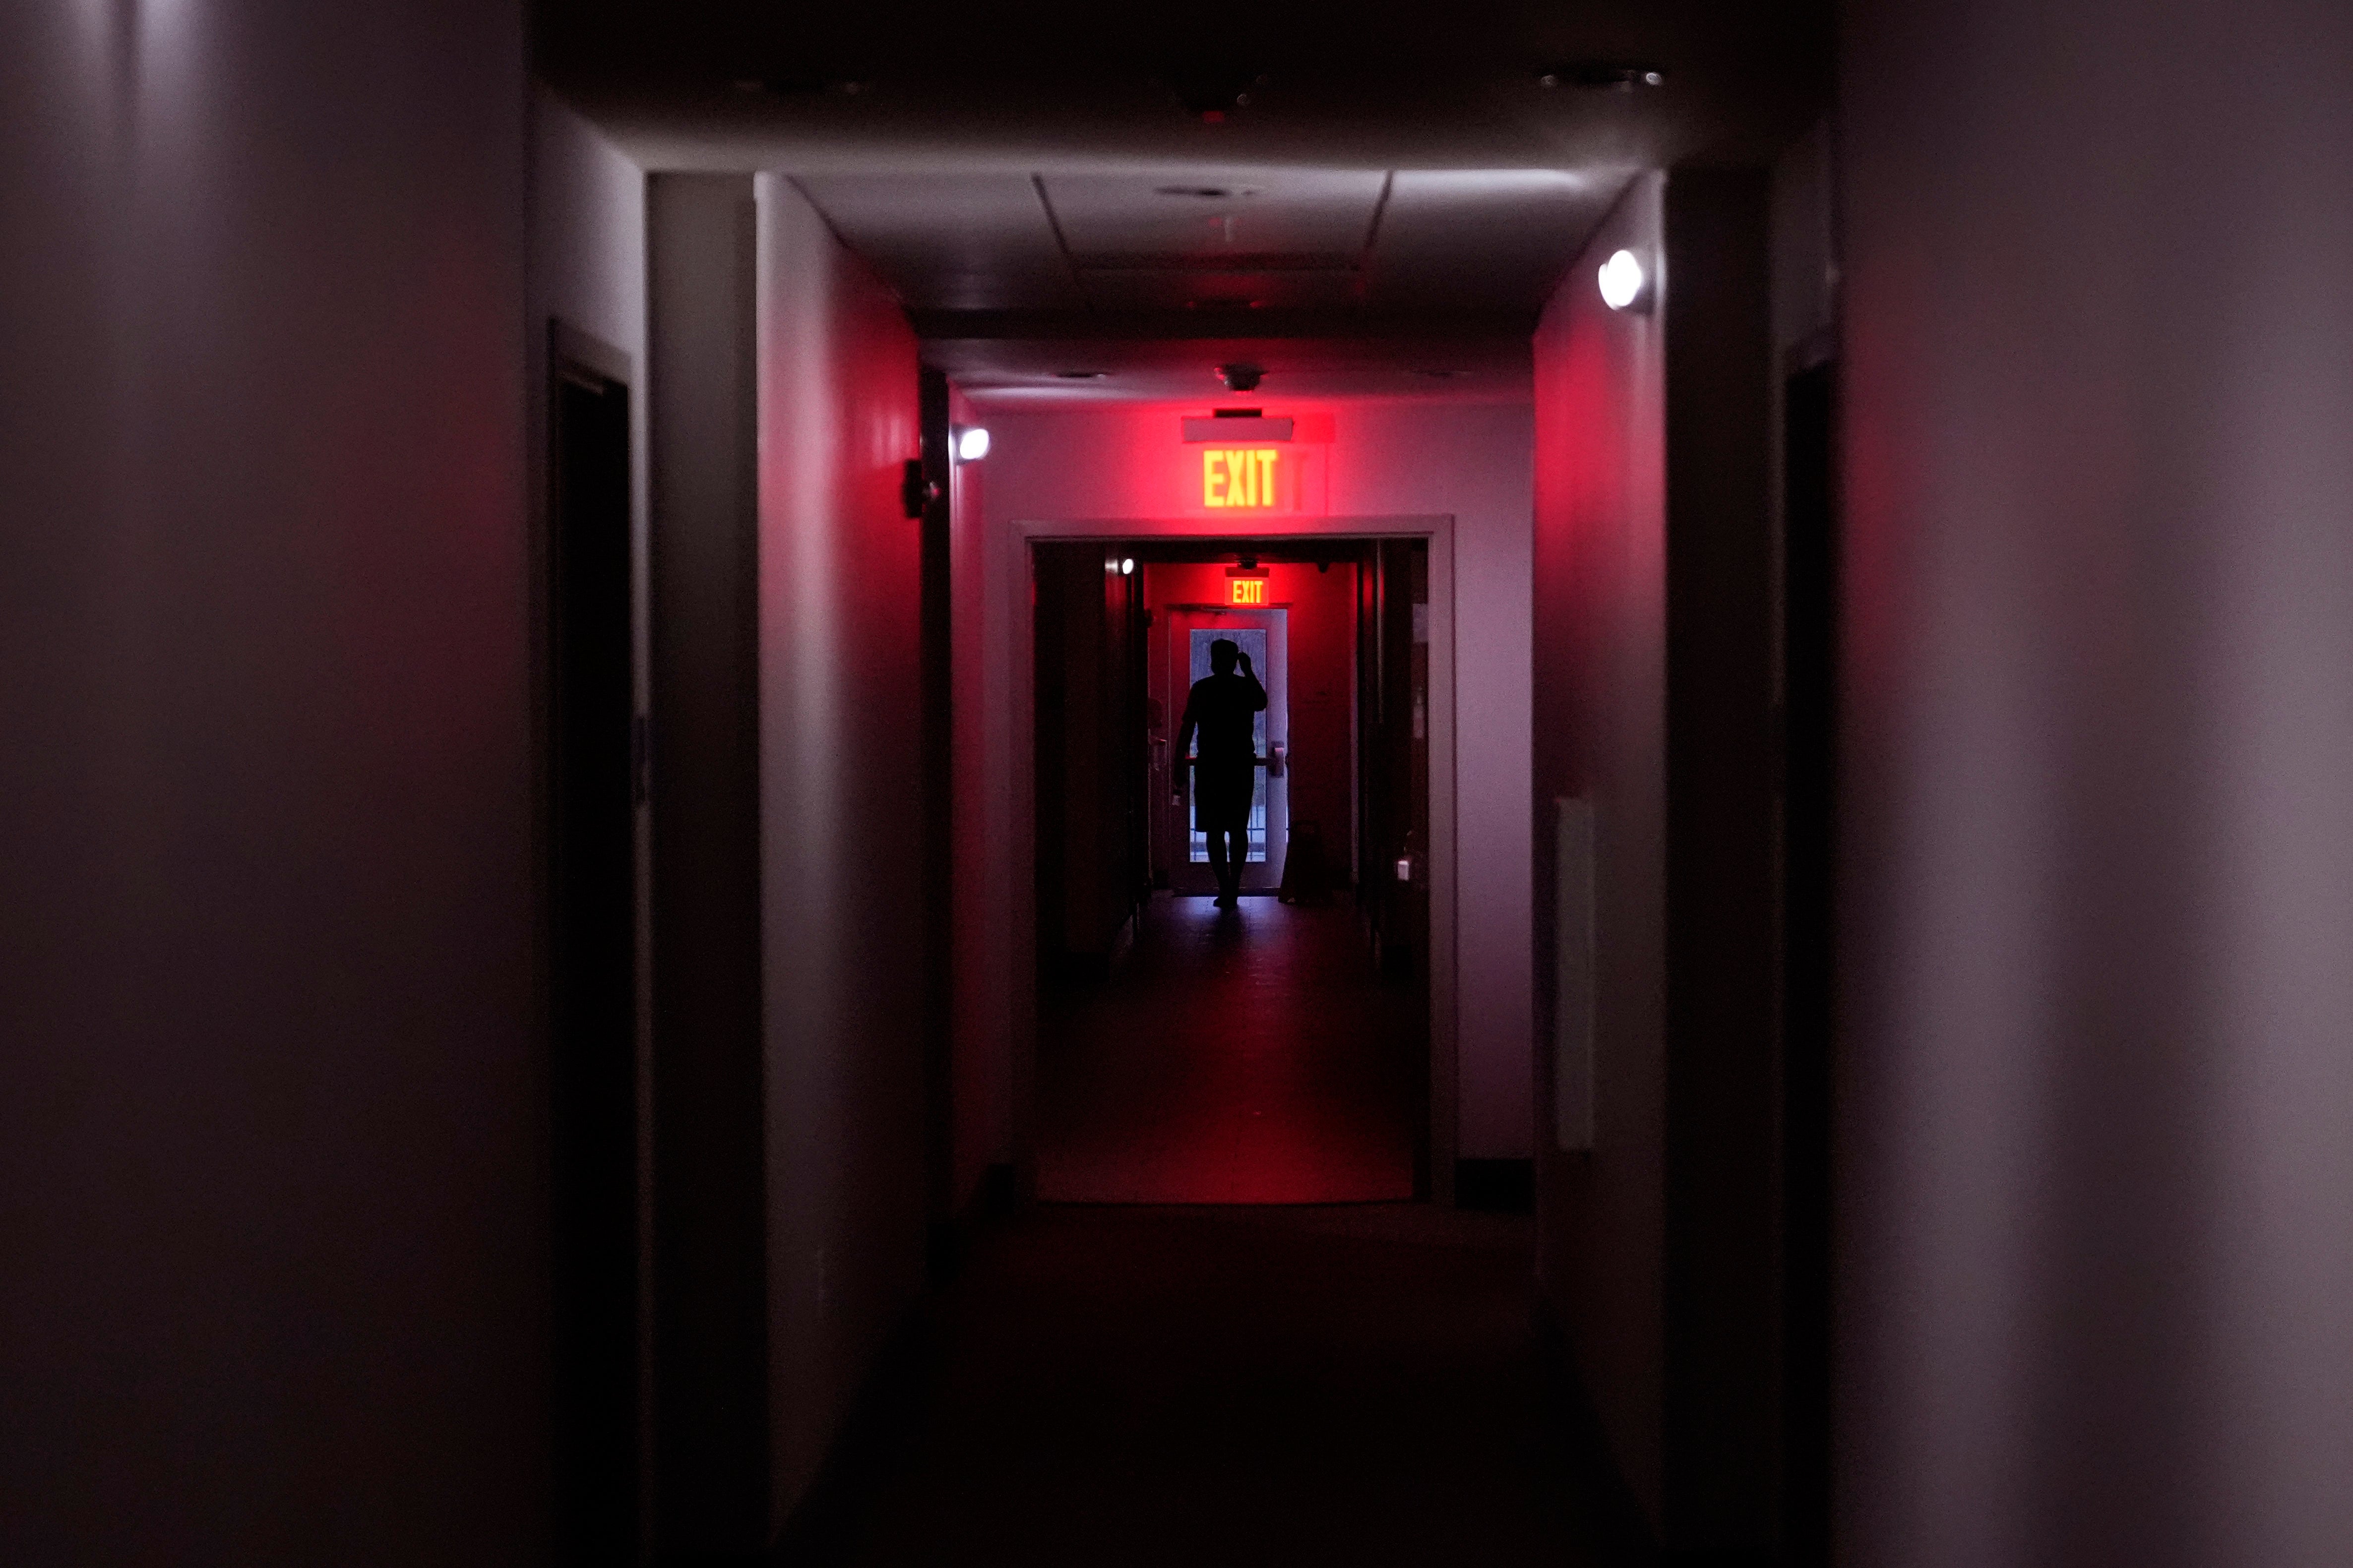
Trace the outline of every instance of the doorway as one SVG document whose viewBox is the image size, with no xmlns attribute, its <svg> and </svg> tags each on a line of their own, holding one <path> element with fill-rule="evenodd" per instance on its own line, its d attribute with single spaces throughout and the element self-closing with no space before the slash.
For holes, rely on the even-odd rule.
<svg viewBox="0 0 2353 1568">
<path fill-rule="evenodd" d="M 1268 696 L 1268 706 L 1254 718 L 1253 784 L 1241 887 L 1245 894 L 1274 894 L 1282 885 L 1290 825 L 1287 754 L 1289 728 L 1288 610 L 1280 607 L 1249 610 L 1191 605 L 1167 612 L 1166 647 L 1159 661 L 1162 709 L 1180 726 L 1192 684 L 1210 676 L 1213 644 L 1231 640 L 1250 663 Z M 1155 862 L 1167 867 L 1169 890 L 1187 896 L 1208 896 L 1216 891 L 1206 832 L 1197 825 L 1194 756 L 1176 757 L 1170 795 L 1153 814 L 1157 827 Z M 1262 583 L 1264 578 L 1241 578 L 1235 581 Z"/>
<path fill-rule="evenodd" d="M 1452 846 L 1430 816 L 1440 728 L 1433 634 L 1451 631 L 1431 606 L 1433 543 L 1426 537 L 1203 538 L 1038 539 L 1031 549 L 1037 1023 L 1030 1051 L 1028 1189 L 1042 1201 L 1220 1204 L 1395 1202 L 1430 1197 L 1440 1121 L 1433 1086 L 1452 1077 L 1440 1057 L 1439 968 L 1433 866 Z M 1268 708 L 1255 718 L 1252 810 L 1240 909 L 1217 910 L 1205 833 L 1195 825 L 1187 759 L 1176 754 L 1186 699 L 1220 639 L 1237 643 L 1267 688 Z"/>
<path fill-rule="evenodd" d="M 635 699 L 630 388 L 627 356 L 560 323 L 550 323 L 546 524 L 543 542 L 545 908 L 553 1140 L 557 1510 L 569 1563 L 635 1562 L 642 1516 L 643 1239 L 639 1154 L 638 814 L 643 802 L 644 731 Z"/>
</svg>

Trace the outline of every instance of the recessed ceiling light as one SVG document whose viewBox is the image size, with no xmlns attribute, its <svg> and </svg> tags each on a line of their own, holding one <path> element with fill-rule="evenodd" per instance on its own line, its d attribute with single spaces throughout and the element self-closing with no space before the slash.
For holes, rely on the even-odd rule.
<svg viewBox="0 0 2353 1568">
<path fill-rule="evenodd" d="M 1062 370 L 1053 373 L 1056 378 L 1070 381 L 1089 381 L 1107 378 L 1109 373 L 1102 370 Z"/>
<path fill-rule="evenodd" d="M 1261 188 L 1232 185 L 1189 185 L 1173 184 L 1155 187 L 1155 194 L 1163 196 L 1217 201 L 1251 198 L 1262 194 Z"/>
<path fill-rule="evenodd" d="M 1584 59 L 1545 68 L 1536 77 L 1537 86 L 1547 89 L 1569 86 L 1593 89 L 1630 90 L 1639 87 L 1660 88 L 1667 81 L 1664 68 L 1651 62 L 1605 59 Z"/>
<path fill-rule="evenodd" d="M 786 98 L 803 98 L 825 95 L 856 97 L 867 91 L 871 84 L 862 79 L 802 75 L 778 78 L 735 78 L 732 84 L 735 91 L 749 96 L 769 96 Z"/>
</svg>

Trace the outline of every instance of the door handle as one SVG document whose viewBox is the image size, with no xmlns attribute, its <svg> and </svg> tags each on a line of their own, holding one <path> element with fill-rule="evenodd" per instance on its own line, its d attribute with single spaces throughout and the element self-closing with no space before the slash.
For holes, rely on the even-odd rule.
<svg viewBox="0 0 2353 1568">
<path fill-rule="evenodd" d="M 1285 776 L 1287 766 L 1287 743 L 1280 742 L 1271 743 L 1266 763 L 1270 778 L 1280 778 Z"/>
</svg>

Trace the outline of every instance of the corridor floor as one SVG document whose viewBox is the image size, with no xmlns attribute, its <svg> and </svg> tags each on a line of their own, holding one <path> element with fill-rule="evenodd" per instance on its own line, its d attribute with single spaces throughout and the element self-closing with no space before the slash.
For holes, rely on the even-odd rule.
<svg viewBox="0 0 2353 1568">
<path fill-rule="evenodd" d="M 1344 903 L 1300 910 L 1264 897 L 1244 898 L 1238 910 L 1217 911 L 1208 899 L 1155 895 L 1138 914 L 1134 941 L 1117 958 L 1108 979 L 1039 997 L 1038 1195 L 1048 1202 L 1186 1204 L 1369 1202 L 1411 1198 L 1425 1004 L 1417 986 L 1376 973 L 1353 910 Z"/>
<path fill-rule="evenodd" d="M 823 1508 L 790 1544 L 786 1561 L 839 1568 L 1006 1563 L 1048 1568 L 1248 1568 L 1251 1565 L 1450 1568 L 1599 1568 L 1635 1560 L 1607 1542 L 1609 1510 L 1572 1446 L 1549 1418 L 1530 1314 L 1528 1220 L 1401 1205 L 1293 1209 L 1039 1208 L 996 1229 L 930 1312 L 887 1420 L 868 1415 Z"/>
</svg>

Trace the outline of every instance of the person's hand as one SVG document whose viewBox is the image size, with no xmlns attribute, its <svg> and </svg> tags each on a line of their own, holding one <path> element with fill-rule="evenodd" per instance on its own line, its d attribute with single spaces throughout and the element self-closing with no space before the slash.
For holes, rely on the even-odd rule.
<svg viewBox="0 0 2353 1568">
<path fill-rule="evenodd" d="M 1241 670 L 1247 675 L 1254 674 L 1251 658 L 1247 652 L 1240 652 L 1238 657 Z"/>
</svg>

